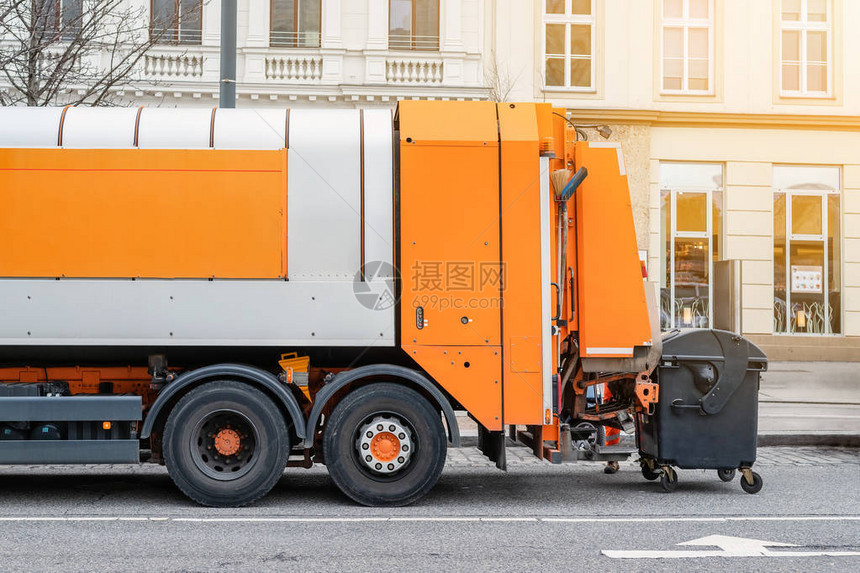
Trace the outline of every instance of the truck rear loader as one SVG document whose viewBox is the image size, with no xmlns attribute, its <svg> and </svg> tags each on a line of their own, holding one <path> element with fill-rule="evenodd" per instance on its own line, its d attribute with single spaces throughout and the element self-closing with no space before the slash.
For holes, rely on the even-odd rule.
<svg viewBox="0 0 860 573">
<path fill-rule="evenodd" d="M 447 446 L 461 444 L 456 411 L 464 411 L 477 422 L 479 449 L 504 470 L 506 438 L 522 441 L 549 462 L 625 459 L 631 452 L 598 439 L 604 428 L 640 428 L 642 474 L 673 490 L 676 479 L 672 465 L 744 472 L 743 487 L 755 490 L 755 438 L 731 436 L 731 425 L 707 426 L 696 420 L 734 409 L 755 429 L 755 407 L 735 408 L 731 400 L 754 401 L 755 393 L 734 391 L 755 383 L 766 358 L 742 337 L 714 331 L 696 335 L 697 355 L 690 338 L 675 333 L 673 356 L 663 354 L 657 312 L 639 260 L 621 145 L 581 141 L 562 110 L 535 103 L 402 101 L 393 114 L 389 110 L 0 108 L 0 464 L 163 463 L 179 489 L 201 505 L 238 506 L 256 501 L 273 487 L 286 468 L 325 464 L 335 484 L 350 498 L 365 505 L 406 505 L 432 489 L 444 467 Z M 663 368 L 673 368 L 672 385 L 684 398 L 664 397 L 659 378 Z M 739 440 L 745 444 L 722 456 L 721 443 Z"/>
</svg>

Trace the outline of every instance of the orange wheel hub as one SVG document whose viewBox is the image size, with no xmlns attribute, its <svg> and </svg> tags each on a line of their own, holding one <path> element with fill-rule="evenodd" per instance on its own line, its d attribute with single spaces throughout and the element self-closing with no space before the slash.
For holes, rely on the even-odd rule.
<svg viewBox="0 0 860 573">
<path fill-rule="evenodd" d="M 371 452 L 375 459 L 384 463 L 392 461 L 396 459 L 401 450 L 400 441 L 392 432 L 382 432 L 375 435 L 371 441 Z"/>
<path fill-rule="evenodd" d="M 215 436 L 214 441 L 215 448 L 218 453 L 225 456 L 231 456 L 235 454 L 240 450 L 241 444 L 241 437 L 238 432 L 230 428 L 220 429 Z"/>
</svg>

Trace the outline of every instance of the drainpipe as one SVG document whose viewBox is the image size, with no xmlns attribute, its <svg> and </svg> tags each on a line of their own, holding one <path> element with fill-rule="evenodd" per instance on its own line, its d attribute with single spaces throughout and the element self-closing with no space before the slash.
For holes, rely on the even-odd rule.
<svg viewBox="0 0 860 573">
<path fill-rule="evenodd" d="M 220 65 L 219 106 L 223 108 L 236 108 L 236 49 L 237 27 L 237 0 L 221 0 L 221 32 Z"/>
</svg>

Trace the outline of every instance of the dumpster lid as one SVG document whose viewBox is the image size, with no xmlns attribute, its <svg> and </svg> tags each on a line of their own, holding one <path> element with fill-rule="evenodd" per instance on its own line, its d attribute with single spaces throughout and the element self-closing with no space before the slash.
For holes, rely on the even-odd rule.
<svg viewBox="0 0 860 573">
<path fill-rule="evenodd" d="M 742 336 L 731 332 L 713 329 L 690 329 L 674 329 L 663 333 L 662 340 L 663 345 L 662 360 L 671 362 L 679 360 L 699 360 L 724 361 L 723 345 L 729 341 L 739 344 L 746 344 L 748 359 L 761 364 L 760 369 L 766 369 L 767 358 L 764 352 L 757 346 Z"/>
</svg>

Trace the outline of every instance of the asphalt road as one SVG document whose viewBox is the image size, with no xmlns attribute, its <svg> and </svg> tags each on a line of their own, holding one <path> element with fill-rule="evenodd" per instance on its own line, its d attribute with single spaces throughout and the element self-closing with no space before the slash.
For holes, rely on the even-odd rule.
<svg viewBox="0 0 860 573">
<path fill-rule="evenodd" d="M 712 472 L 680 470 L 678 491 L 664 494 L 658 483 L 645 481 L 634 464 L 625 462 L 617 475 L 604 475 L 597 464 L 552 466 L 530 459 L 521 448 L 510 449 L 510 471 L 503 474 L 484 461 L 473 448 L 451 451 L 448 466 L 434 492 L 417 504 L 406 508 L 380 509 L 358 507 L 339 494 L 322 468 L 289 470 L 273 492 L 253 507 L 236 510 L 213 510 L 192 505 L 175 489 L 163 468 L 146 466 L 77 467 L 0 467 L 0 570 L 112 571 L 335 570 L 418 571 L 655 570 L 860 570 L 860 449 L 760 448 L 757 468 L 766 483 L 758 495 L 747 495 L 736 482 L 725 484 Z M 677 545 L 716 534 L 797 546 L 785 547 L 719 538 L 704 539 L 703 545 Z M 657 558 L 612 551 L 676 552 Z"/>
</svg>

